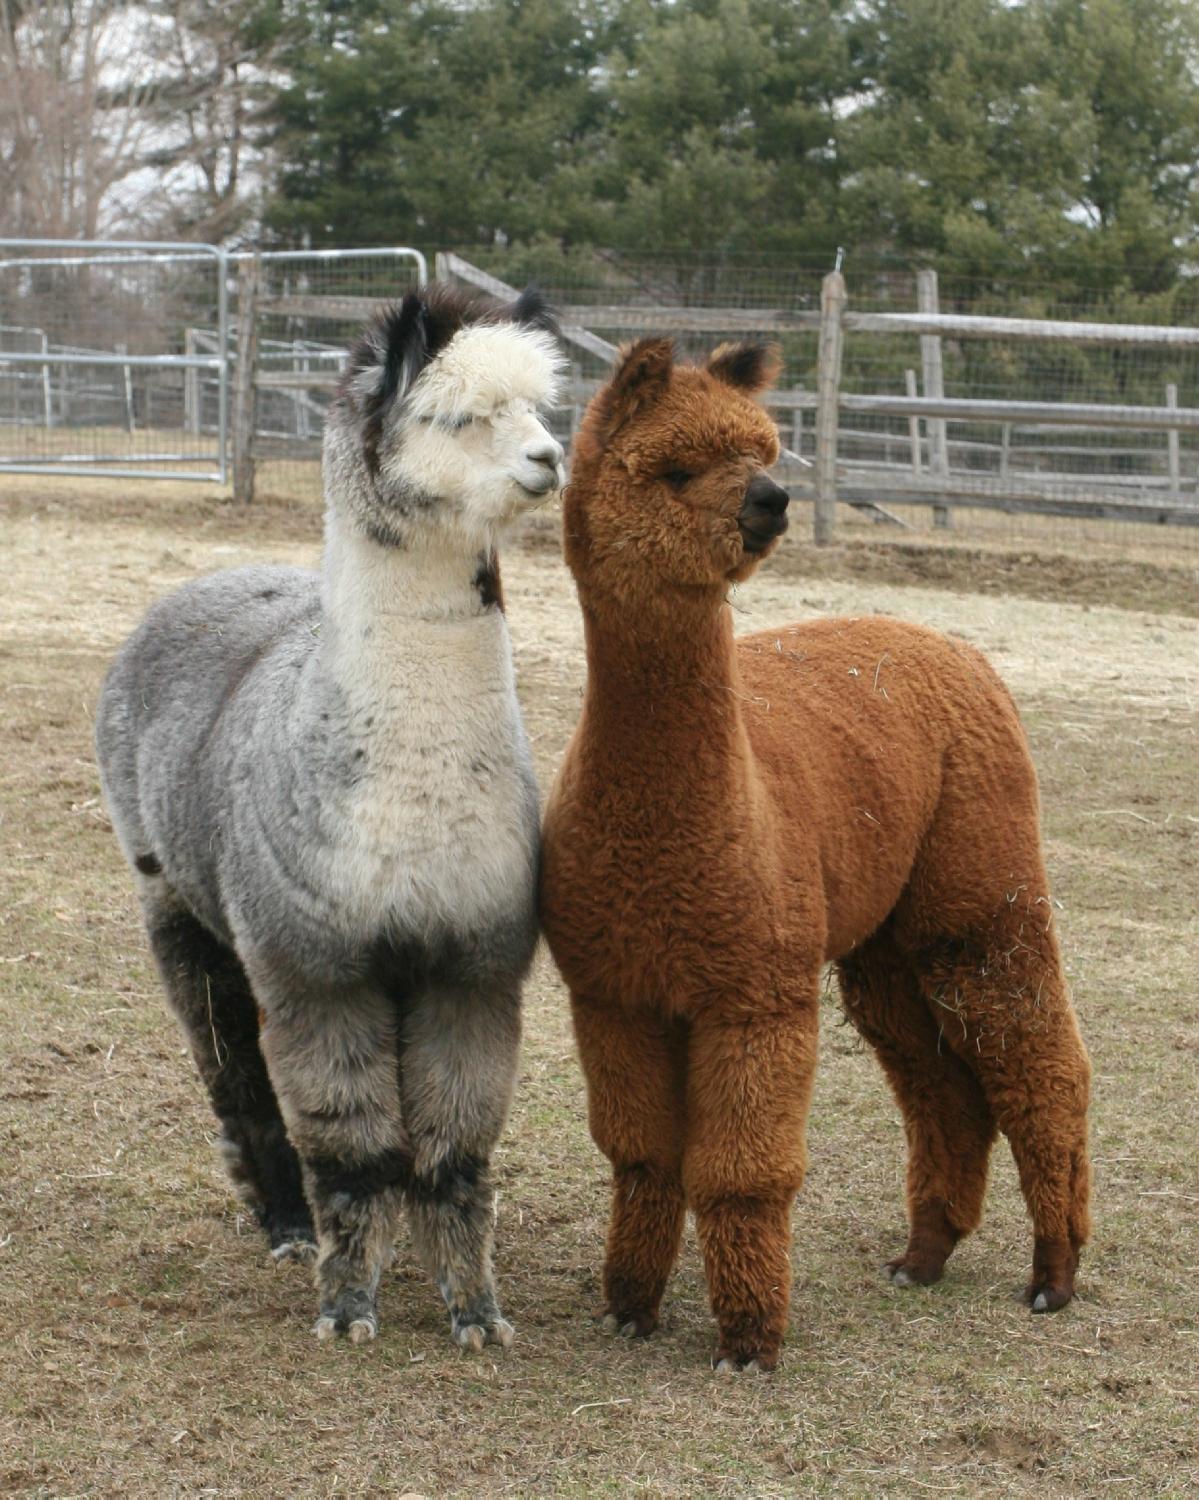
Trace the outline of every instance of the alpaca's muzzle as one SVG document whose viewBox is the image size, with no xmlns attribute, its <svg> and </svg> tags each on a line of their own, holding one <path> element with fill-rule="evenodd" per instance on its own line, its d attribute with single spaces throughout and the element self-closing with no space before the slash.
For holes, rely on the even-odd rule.
<svg viewBox="0 0 1199 1500">
<path fill-rule="evenodd" d="M 788 523 L 786 513 L 790 498 L 788 491 L 777 484 L 764 473 L 759 473 L 748 485 L 738 517 L 738 523 L 745 550 L 752 554 L 760 553 L 786 531 Z"/>
</svg>

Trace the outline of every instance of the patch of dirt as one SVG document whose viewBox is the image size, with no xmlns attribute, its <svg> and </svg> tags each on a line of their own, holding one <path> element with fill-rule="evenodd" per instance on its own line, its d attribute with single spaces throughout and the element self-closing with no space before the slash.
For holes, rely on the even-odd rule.
<svg viewBox="0 0 1199 1500">
<path fill-rule="evenodd" d="M 1195 1285 L 1195 954 L 1199 940 L 1199 789 L 1195 761 L 1199 627 L 1179 569 L 857 539 L 820 553 L 797 535 L 734 599 L 739 630 L 765 629 L 807 614 L 886 611 L 964 635 L 991 655 L 1019 702 L 1041 774 L 1046 840 L 1065 960 L 1094 1067 L 1095 1234 L 1083 1257 L 1076 1303 L 1051 1319 L 1032 1319 L 1017 1303 L 1032 1248 L 1010 1155 L 997 1149 L 984 1224 L 955 1253 L 938 1287 L 899 1291 L 878 1274 L 905 1237 L 903 1128 L 872 1054 L 851 1040 L 832 992 L 822 1007 L 821 1057 L 809 1128 L 809 1176 L 795 1209 L 793 1313 L 782 1365 L 771 1379 L 715 1382 L 708 1368 L 712 1331 L 698 1249 L 690 1236 L 654 1339 L 633 1345 L 604 1338 L 593 1324 L 608 1198 L 607 1169 L 590 1142 L 564 989 L 543 951 L 525 990 L 525 1043 L 511 1122 L 497 1157 L 497 1280 L 519 1337 L 511 1355 L 468 1356 L 451 1346 L 439 1297 L 403 1242 L 381 1289 L 381 1338 L 364 1350 L 315 1345 L 311 1277 L 273 1264 L 225 1180 L 212 1145 L 213 1120 L 146 951 L 135 895 L 101 808 L 91 746 L 92 714 L 106 662 L 153 598 L 196 573 L 257 558 L 314 563 L 320 542 L 319 507 L 257 503 L 249 512 L 182 484 L 166 491 L 114 485 L 0 490 L 6 571 L 0 606 L 0 1129 L 1 1487 L 36 1494 L 426 1494 L 430 1496 L 822 1496 L 1184 1494 L 1199 1483 L 1193 1428 Z M 547 789 L 578 713 L 585 663 L 578 607 L 550 511 L 502 559 L 518 682 L 541 784 Z"/>
<path fill-rule="evenodd" d="M 941 1439 L 936 1439 L 925 1446 L 930 1457 L 957 1462 L 973 1458 L 1000 1463 L 1021 1472 L 1035 1472 L 1046 1468 L 1050 1456 L 1062 1448 L 1061 1436 L 1045 1430 L 1027 1430 L 1010 1426 L 982 1427 L 965 1427 Z"/>
<path fill-rule="evenodd" d="M 961 592 L 1136 609 L 1159 613 L 1199 616 L 1199 562 L 1169 566 L 1143 562 L 955 546 L 937 546 L 903 542 L 873 543 L 857 542 L 826 547 L 784 547 L 773 563 L 787 576 L 853 578 L 889 583 L 949 588 Z"/>
<path fill-rule="evenodd" d="M 260 494 L 250 506 L 236 504 L 228 494 L 213 486 L 194 483 L 139 484 L 97 479 L 72 486 L 64 482 L 39 478 L 34 485 L 19 485 L 0 476 L 0 520 L 7 522 L 35 519 L 70 528 L 99 525 L 134 528 L 140 533 L 159 531 L 166 542 L 178 538 L 262 538 L 268 535 L 277 542 L 320 541 L 323 511 L 319 502 L 276 494 Z"/>
</svg>

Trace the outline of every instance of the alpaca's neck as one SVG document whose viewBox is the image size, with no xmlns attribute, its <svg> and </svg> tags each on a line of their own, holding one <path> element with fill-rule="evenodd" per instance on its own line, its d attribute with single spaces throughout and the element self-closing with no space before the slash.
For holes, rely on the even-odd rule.
<svg viewBox="0 0 1199 1500">
<path fill-rule="evenodd" d="M 322 612 L 320 654 L 323 668 L 349 691 L 358 686 L 368 695 L 384 685 L 419 671 L 422 660 L 436 661 L 450 636 L 463 645 L 477 637 L 481 653 L 490 657 L 489 643 L 505 634 L 498 611 L 485 605 L 477 583 L 481 555 L 447 541 L 406 548 L 382 544 L 367 536 L 333 509 L 327 517 L 322 574 Z"/>
<path fill-rule="evenodd" d="M 663 601 L 649 611 L 583 605 L 588 667 L 585 714 L 590 741 L 613 766 L 631 769 L 652 759 L 660 776 L 664 766 L 689 781 L 715 774 L 723 778 L 732 771 L 734 749 L 745 739 L 740 705 L 742 690 L 737 670 L 730 611 L 725 603 L 710 598 Z"/>
</svg>

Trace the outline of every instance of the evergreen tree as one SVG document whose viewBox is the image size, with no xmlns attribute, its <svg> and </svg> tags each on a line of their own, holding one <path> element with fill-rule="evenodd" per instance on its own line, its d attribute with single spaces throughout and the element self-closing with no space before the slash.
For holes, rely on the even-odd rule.
<svg viewBox="0 0 1199 1500">
<path fill-rule="evenodd" d="M 524 0 L 280 0 L 295 29 L 276 115 L 276 182 L 267 224 L 281 240 L 322 244 L 415 242 L 428 249 L 456 246 L 612 246 L 702 257 L 770 250 L 829 263 L 839 243 L 858 261 L 886 255 L 1009 287 L 1014 278 L 1092 281 L 1136 298 L 1178 289 L 1180 264 L 1193 251 L 1199 212 L 1199 7 L 1191 0 Z"/>
<path fill-rule="evenodd" d="M 1040 276 L 1074 276 L 1111 285 L 1127 274 L 1146 290 L 1169 283 L 1196 231 L 1199 151 L 1199 13 L 1189 0 L 1029 0 L 1016 6 L 1000 0 L 874 0 L 856 21 L 865 67 L 865 94 L 843 125 L 842 138 L 853 171 L 843 204 L 848 235 L 971 277 L 1010 277 L 1026 264 Z"/>
<path fill-rule="evenodd" d="M 307 234 L 315 244 L 417 242 L 434 246 L 559 233 L 562 225 L 562 198 L 557 179 L 575 161 L 603 104 L 590 83 L 604 17 L 587 5 L 561 0 L 498 0 L 472 7 L 391 0 L 343 0 L 337 7 L 307 2 L 309 33 L 289 58 L 293 81 L 280 100 L 277 142 L 282 168 L 269 222 L 277 232 L 295 238 Z"/>
</svg>

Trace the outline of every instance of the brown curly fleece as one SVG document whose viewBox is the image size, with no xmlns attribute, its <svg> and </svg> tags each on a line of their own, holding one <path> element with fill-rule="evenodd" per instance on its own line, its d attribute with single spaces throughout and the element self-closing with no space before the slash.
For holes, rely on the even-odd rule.
<svg viewBox="0 0 1199 1500">
<path fill-rule="evenodd" d="M 747 496 L 777 489 L 761 476 L 778 457 L 776 430 L 752 397 L 774 377 L 774 354 L 758 345 L 721 346 L 704 367 L 677 366 L 669 339 L 636 343 L 592 403 L 575 446 L 564 537 L 584 616 L 589 669 L 583 711 L 546 810 L 541 898 L 544 930 L 570 990 L 594 1139 L 613 1164 L 612 1211 L 603 1276 L 609 1327 L 641 1335 L 654 1329 L 689 1205 L 695 1215 L 719 1337 L 714 1360 L 723 1369 L 776 1364 L 788 1314 L 790 1209 L 805 1172 L 804 1132 L 815 1061 L 822 966 L 835 962 L 847 1013 L 876 1051 L 905 1117 L 910 1242 L 888 1269 L 897 1283 L 936 1281 L 954 1244 L 978 1223 L 995 1132 L 1007 1134 L 1035 1229 L 1028 1299 L 1036 1312 L 1066 1305 L 1088 1227 L 1087 1060 L 1062 973 L 1041 850 L 1036 777 L 1014 705 L 985 658 L 966 644 L 887 617 L 819 620 L 734 641 L 727 588 L 750 574 L 777 534 Z"/>
</svg>

